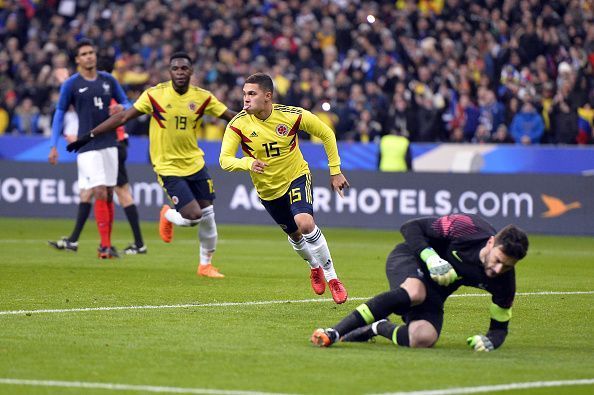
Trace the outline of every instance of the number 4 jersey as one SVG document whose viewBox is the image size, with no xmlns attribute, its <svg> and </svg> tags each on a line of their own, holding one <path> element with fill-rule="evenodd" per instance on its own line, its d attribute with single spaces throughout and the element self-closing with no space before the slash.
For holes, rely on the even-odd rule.
<svg viewBox="0 0 594 395">
<path fill-rule="evenodd" d="M 310 112 L 301 108 L 277 104 L 273 104 L 272 114 L 265 120 L 261 120 L 253 115 L 248 114 L 245 110 L 240 112 L 228 124 L 224 135 L 220 159 L 221 168 L 228 171 L 249 170 L 256 158 L 268 164 L 263 174 L 249 172 L 261 200 L 272 200 L 280 197 L 286 193 L 291 182 L 302 175 L 309 173 L 309 168 L 299 148 L 297 132 L 301 130 L 321 139 L 328 157 L 331 176 L 340 173 L 340 161 L 334 132 L 316 116 Z M 239 145 L 242 149 L 244 156 L 241 160 L 235 157 Z"/>
<path fill-rule="evenodd" d="M 109 117 L 109 107 L 113 97 L 117 102 L 126 106 L 130 105 L 124 91 L 114 77 L 108 73 L 99 71 L 95 80 L 88 80 L 84 78 L 78 73 L 72 75 L 69 79 L 65 81 L 61 88 L 57 108 L 65 113 L 72 104 L 78 116 L 79 123 L 78 136 L 86 135 L 93 128 L 98 125 Z M 81 149 L 79 153 L 116 146 L 116 134 L 114 130 L 113 132 L 99 135 Z"/>
<path fill-rule="evenodd" d="M 173 89 L 172 82 L 168 81 L 145 90 L 134 104 L 135 108 L 142 113 L 151 114 L 149 133 L 150 139 L 150 155 L 154 170 L 157 174 L 167 176 L 188 176 L 201 170 L 204 166 L 204 152 L 198 147 L 197 138 L 204 115 L 219 117 L 228 109 L 212 93 L 196 86 L 190 86 L 187 92 L 181 95 Z"/>
</svg>

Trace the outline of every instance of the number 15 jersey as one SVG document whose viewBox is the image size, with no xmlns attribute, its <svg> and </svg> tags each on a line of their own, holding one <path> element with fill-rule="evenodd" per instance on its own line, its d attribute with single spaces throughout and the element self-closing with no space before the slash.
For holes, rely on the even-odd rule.
<svg viewBox="0 0 594 395">
<path fill-rule="evenodd" d="M 199 131 L 205 114 L 220 117 L 228 108 L 210 92 L 197 86 L 191 85 L 186 93 L 181 95 L 174 90 L 171 80 L 146 89 L 133 105 L 140 112 L 152 115 L 149 129 L 150 155 L 154 170 L 157 174 L 167 176 L 188 176 L 196 173 L 204 167 L 204 153 L 197 144 L 197 132 Z"/>
<path fill-rule="evenodd" d="M 250 171 L 250 175 L 260 198 L 264 200 L 273 200 L 280 197 L 286 193 L 291 182 L 297 178 L 310 172 L 309 168 L 299 148 L 297 132 L 302 130 L 321 139 L 328 157 L 330 172 L 332 176 L 340 173 L 340 161 L 334 132 L 316 116 L 310 112 L 301 108 L 277 104 L 273 104 L 272 112 L 266 120 L 262 120 L 241 110 L 229 123 L 226 128 L 221 149 L 220 162 L 222 168 L 227 171 L 250 170 L 254 161 L 258 159 L 268 164 L 262 175 Z M 235 157 L 239 145 L 242 149 L 244 157 L 240 159 Z"/>
</svg>

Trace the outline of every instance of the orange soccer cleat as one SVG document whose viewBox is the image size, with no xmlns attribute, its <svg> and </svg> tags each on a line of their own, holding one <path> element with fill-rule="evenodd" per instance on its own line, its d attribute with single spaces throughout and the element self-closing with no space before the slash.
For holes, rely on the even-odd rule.
<svg viewBox="0 0 594 395">
<path fill-rule="evenodd" d="M 325 330 L 321 328 L 317 328 L 311 336 L 310 341 L 315 345 L 321 347 L 330 347 L 337 339 L 338 335 L 335 330 L 329 328 Z"/>
<path fill-rule="evenodd" d="M 311 269 L 310 276 L 311 284 L 312 288 L 317 295 L 322 295 L 325 291 L 325 282 L 323 270 L 320 266 L 319 268 Z"/>
<path fill-rule="evenodd" d="M 210 264 L 204 265 L 200 264 L 197 271 L 197 275 L 202 277 L 217 278 L 224 278 L 225 276 L 221 273 L 218 270 L 218 269 Z"/>
<path fill-rule="evenodd" d="M 170 221 L 166 219 L 165 214 L 170 208 L 168 205 L 164 205 L 160 211 L 159 230 L 159 234 L 162 240 L 167 243 L 171 243 L 173 236 L 173 225 Z"/>
<path fill-rule="evenodd" d="M 348 294 L 346 290 L 340 280 L 336 279 L 335 279 L 328 281 L 328 285 L 335 303 L 340 304 L 344 303 L 347 300 Z"/>
</svg>

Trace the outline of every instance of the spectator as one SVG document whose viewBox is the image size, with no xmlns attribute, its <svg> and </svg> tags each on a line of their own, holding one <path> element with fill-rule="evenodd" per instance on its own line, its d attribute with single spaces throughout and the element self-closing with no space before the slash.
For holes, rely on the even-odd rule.
<svg viewBox="0 0 594 395">
<path fill-rule="evenodd" d="M 15 111 L 15 115 L 13 121 L 17 133 L 22 134 L 30 135 L 37 134 L 39 130 L 38 127 L 38 122 L 40 114 L 39 109 L 33 104 L 33 100 L 27 96 L 20 105 L 18 105 Z"/>
<path fill-rule="evenodd" d="M 516 143 L 526 145 L 538 144 L 544 132 L 544 123 L 540 114 L 536 112 L 534 105 L 530 102 L 524 102 L 521 109 L 514 117 L 511 124 L 510 129 L 513 138 Z"/>
</svg>

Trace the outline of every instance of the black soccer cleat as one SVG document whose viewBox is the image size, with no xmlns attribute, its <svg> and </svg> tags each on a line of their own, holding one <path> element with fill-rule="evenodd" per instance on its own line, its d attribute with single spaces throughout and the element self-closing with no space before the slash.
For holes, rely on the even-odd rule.
<svg viewBox="0 0 594 395">
<path fill-rule="evenodd" d="M 119 255 L 115 247 L 109 247 L 99 246 L 98 250 L 98 258 L 101 259 L 108 259 L 119 258 Z"/>
<path fill-rule="evenodd" d="M 342 336 L 340 340 L 343 342 L 366 342 L 370 340 L 376 336 L 373 332 L 371 324 L 358 328 Z"/>
<path fill-rule="evenodd" d="M 126 247 L 123 251 L 125 255 L 129 255 L 146 254 L 148 250 L 147 249 L 146 245 L 143 245 L 139 247 L 136 244 L 132 243 Z"/>
<path fill-rule="evenodd" d="M 373 338 L 378 335 L 374 332 L 373 327 L 375 325 L 377 331 L 377 326 L 380 322 L 387 321 L 385 318 L 381 320 L 376 322 L 356 329 L 342 336 L 340 340 L 343 342 L 365 342 L 375 339 Z"/>
<path fill-rule="evenodd" d="M 77 252 L 78 248 L 78 242 L 72 242 L 67 238 L 69 237 L 62 237 L 62 238 L 56 241 L 48 241 L 48 245 L 52 247 L 57 250 L 64 250 L 66 251 Z"/>
</svg>

